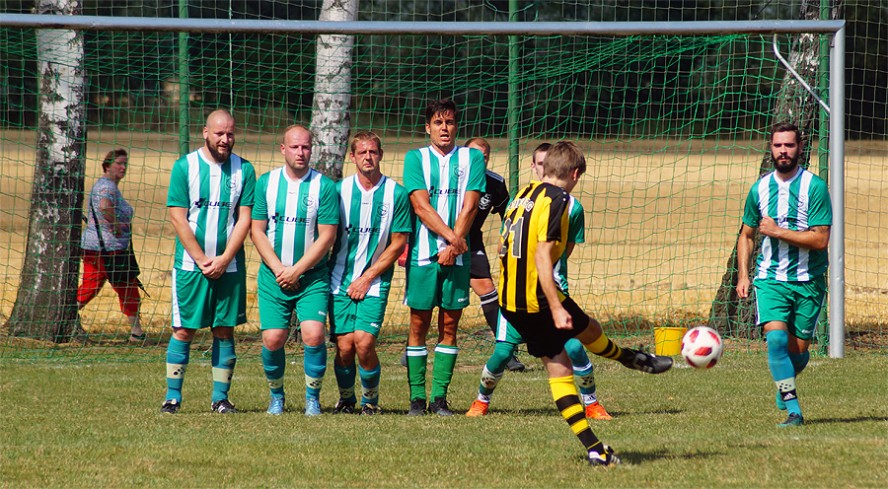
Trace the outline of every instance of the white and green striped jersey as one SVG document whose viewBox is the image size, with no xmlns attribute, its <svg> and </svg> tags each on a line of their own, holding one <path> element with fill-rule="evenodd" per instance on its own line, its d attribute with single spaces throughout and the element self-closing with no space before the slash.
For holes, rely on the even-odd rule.
<svg viewBox="0 0 888 489">
<path fill-rule="evenodd" d="M 447 155 L 441 156 L 430 146 L 409 151 L 405 156 L 403 179 L 408 195 L 417 190 L 425 190 L 429 192 L 430 203 L 446 225 L 452 229 L 462 208 L 466 191 L 484 192 L 486 183 L 486 170 L 483 155 L 479 150 L 457 146 Z M 427 265 L 447 246 L 446 241 L 427 228 L 417 217 L 414 223 L 414 229 L 411 238 L 411 249 L 410 258 L 412 264 Z M 463 265 L 470 255 L 467 253 L 456 258 L 456 265 Z"/>
<path fill-rule="evenodd" d="M 581 204 L 574 196 L 570 195 L 568 205 L 569 223 L 568 234 L 567 238 L 569 243 L 583 243 L 585 232 L 585 221 L 584 210 Z M 568 294 L 568 271 L 567 264 L 568 260 L 567 249 L 554 265 L 553 269 L 555 282 L 566 296 Z"/>
<path fill-rule="evenodd" d="M 747 197 L 743 219 L 743 223 L 751 227 L 757 227 L 763 217 L 770 217 L 783 229 L 803 231 L 816 226 L 830 226 L 832 222 L 832 211 L 827 185 L 823 179 L 800 167 L 795 176 L 785 182 L 778 178 L 775 171 L 765 175 L 752 186 Z M 825 273 L 828 265 L 828 252 L 803 249 L 772 237 L 763 237 L 760 255 L 757 257 L 755 279 L 769 278 L 779 281 L 809 281 Z"/>
<path fill-rule="evenodd" d="M 209 258 L 223 254 L 238 218 L 238 207 L 253 205 L 256 178 L 254 169 L 251 163 L 232 153 L 225 163 L 220 164 L 206 160 L 198 149 L 175 161 L 171 173 L 166 206 L 187 208 L 188 223 L 199 245 Z M 185 250 L 177 236 L 174 263 L 176 269 L 188 271 L 200 270 L 192 258 Z M 242 246 L 235 257 L 228 265 L 226 273 L 245 270 L 244 252 Z"/>
<path fill-rule="evenodd" d="M 373 188 L 367 190 L 362 187 L 355 175 L 343 179 L 337 186 L 340 195 L 339 204 L 340 220 L 336 242 L 333 248 L 331 274 L 331 293 L 345 295 L 350 283 L 378 260 L 390 243 L 392 233 L 408 233 L 412 230 L 410 204 L 405 188 L 393 180 L 384 176 Z M 380 297 L 387 297 L 394 269 L 393 266 L 375 278 L 367 292 L 367 296 Z"/>
<path fill-rule="evenodd" d="M 338 199 L 334 181 L 312 168 L 300 179 L 291 179 L 283 166 L 263 174 L 258 181 L 255 202 L 252 212 L 253 220 L 267 220 L 266 234 L 277 256 L 284 266 L 291 266 L 299 260 L 318 238 L 318 225 L 337 225 L 339 221 L 339 212 Z M 327 268 L 327 256 L 326 255 L 311 269 L 315 270 Z"/>
</svg>

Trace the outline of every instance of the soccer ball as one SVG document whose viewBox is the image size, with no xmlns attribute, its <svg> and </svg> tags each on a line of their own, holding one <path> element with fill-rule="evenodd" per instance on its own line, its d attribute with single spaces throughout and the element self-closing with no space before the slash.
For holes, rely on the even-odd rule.
<svg viewBox="0 0 888 489">
<path fill-rule="evenodd" d="M 687 364 L 695 368 L 710 368 L 716 365 L 722 354 L 723 350 L 723 343 L 719 334 L 713 329 L 706 326 L 697 326 L 687 331 L 682 340 L 681 349 L 681 353 Z"/>
</svg>

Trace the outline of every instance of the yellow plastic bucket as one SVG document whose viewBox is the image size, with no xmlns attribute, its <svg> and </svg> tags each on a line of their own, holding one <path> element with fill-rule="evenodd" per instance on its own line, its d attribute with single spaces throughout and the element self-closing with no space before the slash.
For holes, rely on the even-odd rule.
<svg viewBox="0 0 888 489">
<path fill-rule="evenodd" d="M 654 328 L 655 346 L 655 354 L 662 356 L 671 356 L 680 354 L 681 350 L 681 341 L 684 335 L 687 331 L 687 328 L 681 327 L 661 327 Z"/>
</svg>

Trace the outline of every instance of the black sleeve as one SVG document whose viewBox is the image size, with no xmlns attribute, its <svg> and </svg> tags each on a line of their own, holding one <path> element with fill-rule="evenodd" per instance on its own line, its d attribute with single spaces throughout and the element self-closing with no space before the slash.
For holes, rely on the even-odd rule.
<svg viewBox="0 0 888 489">
<path fill-rule="evenodd" d="M 498 180 L 495 189 L 489 189 L 491 195 L 492 205 L 492 212 L 499 214 L 504 219 L 504 214 L 510 198 L 509 192 L 504 180 Z"/>
</svg>

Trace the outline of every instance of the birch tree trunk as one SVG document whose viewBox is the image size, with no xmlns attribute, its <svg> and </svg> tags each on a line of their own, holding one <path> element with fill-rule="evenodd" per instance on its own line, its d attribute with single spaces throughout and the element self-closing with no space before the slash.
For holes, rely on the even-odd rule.
<svg viewBox="0 0 888 489">
<path fill-rule="evenodd" d="M 86 137 L 84 58 L 84 37 L 81 31 L 37 29 L 38 67 L 40 73 L 39 114 L 35 171 L 33 180 L 27 244 L 17 297 L 7 325 L 11 335 L 61 342 L 68 341 L 81 333 L 76 297 L 79 277 L 80 242 L 84 179 L 84 156 Z M 79 15 L 83 8 L 79 0 L 36 0 L 36 12 L 45 15 Z"/>
<path fill-rule="evenodd" d="M 341 179 L 344 159 L 346 155 L 350 125 L 351 75 L 354 35 L 319 35 L 317 43 L 317 59 L 311 125 L 315 138 L 312 155 L 312 166 L 334 179 Z M 324 0 L 319 20 L 324 21 L 352 21 L 356 19 L 359 0 Z"/>
<path fill-rule="evenodd" d="M 736 243 L 728 260 L 725 272 L 710 311 L 710 326 L 725 334 L 747 338 L 759 338 L 762 332 L 756 327 L 755 292 L 754 287 L 746 299 L 740 299 L 736 292 L 738 275 L 737 264 L 737 248 Z M 771 123 L 786 121 L 795 123 L 802 131 L 803 149 L 799 162 L 807 167 L 811 152 L 812 133 L 819 109 L 818 102 L 792 74 L 787 71 L 784 76 Z M 794 39 L 787 61 L 810 87 L 816 87 L 820 60 L 819 35 L 804 33 Z M 804 20 L 820 20 L 820 0 L 801 0 L 799 19 Z M 760 177 L 773 170 L 770 151 L 767 147 L 760 165 L 759 173 Z M 761 246 L 762 236 L 756 231 L 755 245 L 750 260 L 750 278 Z M 840 18 L 842 10 L 842 0 L 834 0 L 830 18 Z"/>
</svg>

